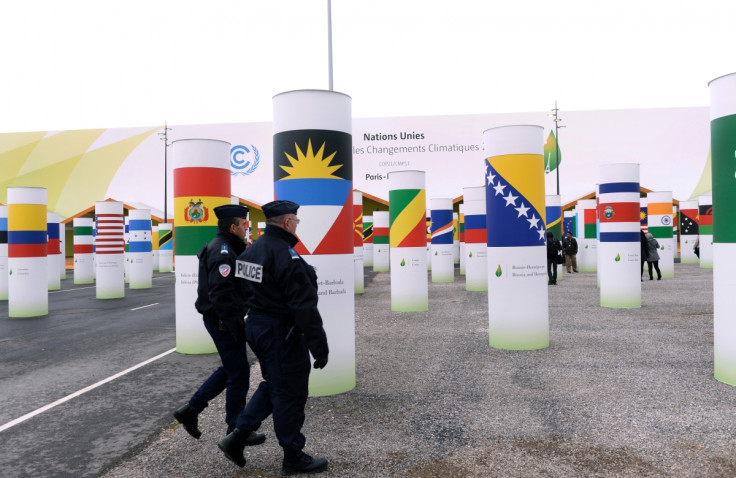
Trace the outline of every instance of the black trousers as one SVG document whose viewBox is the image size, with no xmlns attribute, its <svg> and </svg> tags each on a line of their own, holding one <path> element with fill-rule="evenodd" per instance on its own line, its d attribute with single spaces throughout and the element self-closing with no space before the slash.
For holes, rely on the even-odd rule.
<svg viewBox="0 0 736 478">
<path fill-rule="evenodd" d="M 548 274 L 549 282 L 554 283 L 556 283 L 557 275 L 557 264 L 555 259 L 547 259 L 547 270 Z"/>
<path fill-rule="evenodd" d="M 662 275 L 658 265 L 658 261 L 647 261 L 648 269 L 648 271 L 650 279 L 653 279 L 653 275 L 652 266 L 656 270 L 658 278 L 659 279 L 661 279 Z"/>
</svg>

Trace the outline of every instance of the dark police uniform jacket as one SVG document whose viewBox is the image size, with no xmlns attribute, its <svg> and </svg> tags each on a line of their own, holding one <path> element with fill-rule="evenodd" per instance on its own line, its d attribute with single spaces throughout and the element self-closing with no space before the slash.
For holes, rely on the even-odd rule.
<svg viewBox="0 0 736 478">
<path fill-rule="evenodd" d="M 329 350 L 321 316 L 318 310 L 317 277 L 314 269 L 293 249 L 298 240 L 294 235 L 279 227 L 267 225 L 263 236 L 258 239 L 237 259 L 237 276 L 245 280 L 240 281 L 246 307 L 250 309 L 250 314 L 260 315 L 295 324 L 303 334 L 308 348 L 316 360 L 327 359 Z"/>
<path fill-rule="evenodd" d="M 196 309 L 201 313 L 206 321 L 211 321 L 219 325 L 220 330 L 231 333 L 239 342 L 244 342 L 244 317 L 247 310 L 244 305 L 235 276 L 235 263 L 237 258 L 246 248 L 245 243 L 231 233 L 218 230 L 215 238 L 198 252 L 199 264 L 197 296 L 195 304 Z"/>
</svg>

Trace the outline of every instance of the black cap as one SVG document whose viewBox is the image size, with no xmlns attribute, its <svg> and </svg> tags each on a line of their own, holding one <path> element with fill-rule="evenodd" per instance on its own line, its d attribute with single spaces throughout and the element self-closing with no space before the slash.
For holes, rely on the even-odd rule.
<svg viewBox="0 0 736 478">
<path fill-rule="evenodd" d="M 233 218 L 246 218 L 249 210 L 246 206 L 231 204 L 226 204 L 214 208 L 214 213 L 218 219 Z"/>
<path fill-rule="evenodd" d="M 293 202 L 286 200 L 276 200 L 263 205 L 262 209 L 267 219 L 287 214 L 296 214 L 298 209 L 300 206 Z"/>
</svg>

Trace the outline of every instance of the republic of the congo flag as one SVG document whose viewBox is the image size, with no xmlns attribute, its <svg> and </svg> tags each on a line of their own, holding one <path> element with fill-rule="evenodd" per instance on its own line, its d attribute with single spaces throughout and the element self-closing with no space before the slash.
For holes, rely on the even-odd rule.
<svg viewBox="0 0 736 478">
<path fill-rule="evenodd" d="M 426 210 L 425 171 L 395 171 L 389 173 L 389 224 L 391 291 L 391 307 L 393 311 L 422 311 L 428 309 L 428 292 L 426 239 Z"/>
<path fill-rule="evenodd" d="M 176 335 L 176 347 L 178 353 L 193 354 L 212 353 L 216 351 L 213 341 L 203 325 L 202 317 L 192 305 L 197 295 L 198 252 L 215 237 L 217 230 L 217 219 L 213 208 L 230 203 L 231 195 L 230 177 L 230 143 L 218 140 L 198 139 L 174 140 L 172 147 L 174 182 L 173 188 L 175 213 L 174 232 L 176 239 L 174 246 L 176 280 L 175 285 Z M 222 270 L 222 275 L 226 276 L 235 272 Z"/>
<path fill-rule="evenodd" d="M 299 240 L 294 250 L 317 270 L 319 284 L 319 310 L 330 347 L 330 362 L 323 370 L 312 370 L 309 379 L 309 395 L 314 396 L 332 395 L 352 390 L 356 384 L 355 341 L 355 276 L 357 272 L 354 259 L 356 230 L 353 213 L 352 119 L 351 97 L 334 91 L 300 90 L 277 94 L 273 99 L 273 154 L 274 192 L 276 200 L 290 200 L 300 205 L 297 214 L 300 220 L 296 233 Z"/>
<path fill-rule="evenodd" d="M 492 128 L 483 132 L 484 141 L 486 196 L 489 331 L 489 346 L 502 349 L 529 350 L 549 347 L 548 285 L 546 250 L 546 215 L 543 146 L 543 128 L 539 126 L 521 125 Z"/>
<path fill-rule="evenodd" d="M 736 267 L 736 74 L 733 73 L 713 80 L 709 84 L 711 96 L 710 115 L 711 122 L 712 198 L 712 215 L 701 215 L 701 237 L 700 242 L 701 260 L 703 257 L 704 228 L 712 227 L 713 252 L 714 342 L 714 375 L 717 380 L 732 385 L 736 385 L 736 302 L 734 274 Z M 704 221 L 711 223 L 704 226 Z"/>
</svg>

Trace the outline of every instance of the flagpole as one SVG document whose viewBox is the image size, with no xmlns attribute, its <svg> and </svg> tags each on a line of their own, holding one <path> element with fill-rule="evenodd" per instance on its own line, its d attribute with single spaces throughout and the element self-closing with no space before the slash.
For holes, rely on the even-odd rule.
<svg viewBox="0 0 736 478">
<path fill-rule="evenodd" d="M 331 0 L 327 0 L 328 12 L 327 18 L 328 28 L 328 67 L 329 89 L 331 91 L 333 91 L 333 76 L 332 53 L 332 38 L 331 15 Z"/>
</svg>

